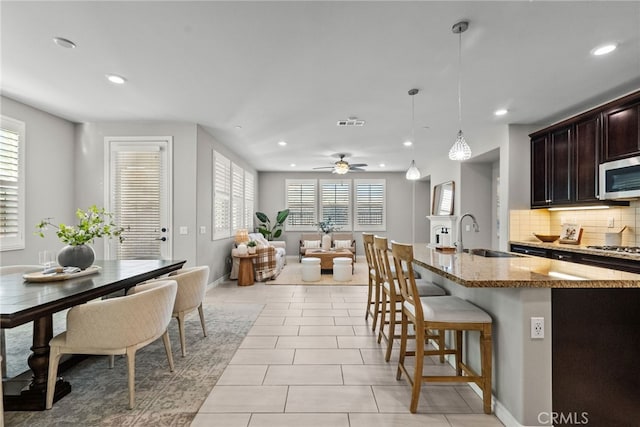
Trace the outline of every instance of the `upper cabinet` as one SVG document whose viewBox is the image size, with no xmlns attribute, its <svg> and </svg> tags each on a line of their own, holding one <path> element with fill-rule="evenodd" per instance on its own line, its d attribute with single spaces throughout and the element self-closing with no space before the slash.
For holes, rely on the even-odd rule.
<svg viewBox="0 0 640 427">
<path fill-rule="evenodd" d="M 598 168 L 600 163 L 632 156 L 640 155 L 640 91 L 531 134 L 531 207 L 535 208 L 595 204 L 600 204 L 598 196 Z"/>
<path fill-rule="evenodd" d="M 603 116 L 604 128 L 603 161 L 610 161 L 638 155 L 640 154 L 640 99 L 632 99 L 620 105 L 617 105 L 604 111 Z"/>
</svg>

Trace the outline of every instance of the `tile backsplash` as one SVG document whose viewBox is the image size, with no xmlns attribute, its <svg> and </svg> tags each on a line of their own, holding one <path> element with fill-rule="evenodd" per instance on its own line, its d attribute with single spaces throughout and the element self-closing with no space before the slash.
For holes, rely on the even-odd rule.
<svg viewBox="0 0 640 427">
<path fill-rule="evenodd" d="M 622 234 L 622 246 L 640 246 L 640 201 L 633 201 L 629 207 L 615 207 L 599 210 L 549 211 L 545 209 L 529 210 L 510 210 L 509 239 L 516 241 L 534 241 L 539 242 L 532 233 L 545 234 L 560 234 L 561 224 L 566 223 L 579 224 L 583 230 L 580 245 L 604 245 L 606 232 L 616 232 L 627 226 L 626 230 Z M 607 227 L 612 220 L 614 227 Z"/>
</svg>

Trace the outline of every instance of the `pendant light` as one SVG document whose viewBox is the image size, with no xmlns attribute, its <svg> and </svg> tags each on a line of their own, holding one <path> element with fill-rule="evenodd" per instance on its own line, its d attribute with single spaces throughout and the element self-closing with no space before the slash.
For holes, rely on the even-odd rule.
<svg viewBox="0 0 640 427">
<path fill-rule="evenodd" d="M 415 160 L 412 160 L 409 168 L 406 173 L 406 180 L 417 180 L 421 178 L 421 173 L 417 167 L 416 168 Z M 414 135 L 414 121 L 415 109 L 414 96 L 420 91 L 417 89 L 412 89 L 407 92 L 412 98 L 412 119 L 411 138 L 411 142 L 415 144 Z"/>
<path fill-rule="evenodd" d="M 462 130 L 462 106 L 461 83 L 462 59 L 462 53 L 461 55 L 462 48 L 461 43 L 462 37 L 462 33 L 466 31 L 469 25 L 468 21 L 461 21 L 453 25 L 452 32 L 459 35 L 459 61 L 458 84 L 458 108 L 459 130 L 455 141 L 449 152 L 449 158 L 452 160 L 462 161 L 471 158 L 471 150 L 464 137 Z"/>
</svg>

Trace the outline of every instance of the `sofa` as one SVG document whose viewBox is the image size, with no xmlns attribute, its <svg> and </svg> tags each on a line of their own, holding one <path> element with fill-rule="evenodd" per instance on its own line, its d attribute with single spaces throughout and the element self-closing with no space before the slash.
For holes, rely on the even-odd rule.
<svg viewBox="0 0 640 427">
<path fill-rule="evenodd" d="M 261 233 L 249 233 L 249 239 L 255 241 L 257 244 L 256 250 L 257 258 L 254 259 L 255 279 L 258 281 L 264 281 L 275 278 L 280 274 L 286 263 L 286 242 L 282 241 L 267 241 Z M 239 264 L 239 258 L 237 258 L 237 250 L 235 247 L 232 251 L 232 267 L 229 279 L 236 280 L 238 276 Z"/>
<path fill-rule="evenodd" d="M 355 263 L 356 255 L 356 244 L 352 232 L 335 232 L 331 234 L 331 249 L 336 249 L 345 248 L 350 250 L 353 254 Z M 321 249 L 323 233 L 302 233 L 300 238 L 299 247 L 299 259 L 305 256 L 307 249 Z"/>
</svg>

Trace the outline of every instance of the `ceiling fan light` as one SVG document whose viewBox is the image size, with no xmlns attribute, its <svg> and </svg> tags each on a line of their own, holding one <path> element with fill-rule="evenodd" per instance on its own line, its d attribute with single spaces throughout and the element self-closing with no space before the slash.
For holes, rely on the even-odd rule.
<svg viewBox="0 0 640 427">
<path fill-rule="evenodd" d="M 419 169 L 417 168 L 414 160 L 412 160 L 409 168 L 406 173 L 406 179 L 409 180 L 417 180 L 421 178 L 421 173 Z"/>
<path fill-rule="evenodd" d="M 471 156 L 471 150 L 464 137 L 463 132 L 459 129 L 456 140 L 451 148 L 449 152 L 449 158 L 452 160 L 460 161 L 469 159 Z"/>
<path fill-rule="evenodd" d="M 336 164 L 334 169 L 334 173 L 339 174 L 346 174 L 349 170 L 349 165 L 345 162 L 340 163 L 340 162 Z"/>
</svg>

